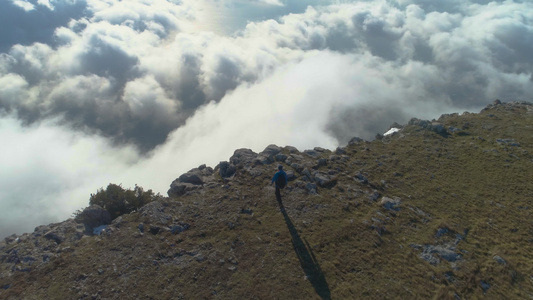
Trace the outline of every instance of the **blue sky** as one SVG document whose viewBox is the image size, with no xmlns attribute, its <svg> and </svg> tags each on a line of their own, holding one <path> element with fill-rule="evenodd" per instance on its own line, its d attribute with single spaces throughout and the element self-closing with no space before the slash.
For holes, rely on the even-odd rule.
<svg viewBox="0 0 533 300">
<path fill-rule="evenodd" d="M 214 0 L 129 0 L 9 0 L 0 2 L 0 132 L 3 142 L 0 153 L 0 236 L 31 231 L 37 225 L 64 220 L 76 210 L 87 205 L 89 194 L 111 182 L 131 187 L 137 184 L 165 194 L 172 180 L 188 170 L 204 163 L 213 166 L 229 158 L 236 148 L 245 148 L 260 151 L 270 144 L 297 146 L 301 150 L 317 146 L 334 148 L 357 136 L 368 139 L 386 131 L 393 122 L 404 123 L 413 117 L 432 119 L 449 112 L 477 111 L 498 98 L 504 101 L 531 101 L 533 87 L 533 3 L 526 1 L 476 1 L 382 0 L 378 1 Z"/>
</svg>

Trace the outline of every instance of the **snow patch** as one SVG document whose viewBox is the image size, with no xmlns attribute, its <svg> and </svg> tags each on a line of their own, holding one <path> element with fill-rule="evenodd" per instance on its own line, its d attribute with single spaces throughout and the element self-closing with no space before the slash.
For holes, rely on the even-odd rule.
<svg viewBox="0 0 533 300">
<path fill-rule="evenodd" d="M 402 129 L 396 128 L 393 128 L 389 129 L 385 134 L 384 132 L 384 136 L 390 135 L 396 132 L 398 132 Z"/>
</svg>

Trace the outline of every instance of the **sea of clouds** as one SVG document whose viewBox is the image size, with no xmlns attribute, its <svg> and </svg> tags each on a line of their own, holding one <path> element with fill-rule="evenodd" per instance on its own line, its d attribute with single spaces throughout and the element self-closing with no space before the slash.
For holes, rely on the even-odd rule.
<svg viewBox="0 0 533 300">
<path fill-rule="evenodd" d="M 244 147 L 260 151 L 269 144 L 292 145 L 303 150 L 317 146 L 333 148 L 356 136 L 368 139 L 386 131 L 393 122 L 404 123 L 413 117 L 432 119 L 449 112 L 478 111 L 495 99 L 533 101 L 533 3 L 526 1 L 478 1 L 382 0 L 378 1 L 210 0 L 8 0 L 0 2 L 0 197 L 0 237 L 30 231 L 37 225 L 64 220 L 76 210 L 88 205 L 88 195 L 111 182 L 132 188 L 136 184 L 165 194 L 171 181 L 189 169 L 204 163 L 212 166 L 229 158 L 235 149 Z"/>
</svg>

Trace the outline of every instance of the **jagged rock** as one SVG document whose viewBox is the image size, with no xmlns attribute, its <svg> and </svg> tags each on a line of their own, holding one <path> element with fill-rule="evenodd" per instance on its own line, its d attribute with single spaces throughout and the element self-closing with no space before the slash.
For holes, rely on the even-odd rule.
<svg viewBox="0 0 533 300">
<path fill-rule="evenodd" d="M 111 216 L 109 212 L 98 205 L 91 205 L 85 208 L 82 212 L 77 215 L 74 220 L 79 223 L 82 223 L 88 227 L 89 231 L 92 231 L 93 228 L 103 225 L 107 225 L 111 223 Z"/>
<path fill-rule="evenodd" d="M 241 165 L 249 165 L 253 164 L 254 161 L 258 154 L 254 152 L 250 149 L 243 148 L 235 150 L 233 156 L 231 156 L 229 161 L 232 165 L 236 166 Z M 224 177 L 228 177 L 232 175 L 232 174 L 228 176 L 221 176 Z"/>
<path fill-rule="evenodd" d="M 305 150 L 304 153 L 305 154 L 314 158 L 318 157 L 319 156 L 319 152 L 318 152 L 314 150 Z"/>
<path fill-rule="evenodd" d="M 289 153 L 299 153 L 299 150 L 296 148 L 292 146 L 287 146 L 283 148 L 289 151 Z"/>
<path fill-rule="evenodd" d="M 276 154 L 275 156 L 275 160 L 279 162 L 285 162 L 287 159 L 288 158 L 287 155 L 279 153 L 280 154 Z"/>
<path fill-rule="evenodd" d="M 327 159 L 318 159 L 317 162 L 316 168 L 321 168 L 319 167 L 327 166 Z"/>
<path fill-rule="evenodd" d="M 462 255 L 455 252 L 455 248 L 449 246 L 437 245 L 411 245 L 413 248 L 422 250 L 420 257 L 425 260 L 434 265 L 440 263 L 440 258 L 450 262 L 454 262 L 458 260 L 462 259 Z M 432 254 L 437 254 L 438 256 L 437 258 Z"/>
<path fill-rule="evenodd" d="M 264 155 L 269 157 L 273 157 L 277 154 L 281 152 L 282 149 L 279 147 L 273 144 L 272 144 L 268 146 L 261 152 L 258 154 Z"/>
<path fill-rule="evenodd" d="M 330 152 L 329 150 L 321 147 L 316 147 L 312 149 L 315 151 L 321 153 Z"/>
<path fill-rule="evenodd" d="M 76 241 L 82 238 L 86 229 L 84 225 L 78 223 L 72 219 L 68 219 L 68 220 L 57 224 L 51 228 L 51 230 L 45 233 L 44 236 L 45 238 L 53 241 L 59 244 L 67 240 L 70 241 Z"/>
<path fill-rule="evenodd" d="M 314 176 L 314 179 L 318 186 L 325 188 L 331 188 L 335 186 L 337 182 L 337 178 L 326 174 L 321 172 L 317 172 Z"/>
<path fill-rule="evenodd" d="M 235 164 L 227 162 L 223 161 L 225 162 L 220 162 L 219 167 L 219 173 L 222 178 L 229 178 L 235 174 L 236 170 Z"/>
<path fill-rule="evenodd" d="M 182 223 L 184 224 L 174 225 L 171 228 L 171 233 L 173 234 L 177 234 L 187 230 L 190 228 L 190 225 L 186 223 Z"/>
<path fill-rule="evenodd" d="M 201 186 L 189 183 L 183 183 L 178 181 L 174 181 L 171 185 L 171 187 L 167 192 L 167 193 L 169 197 L 177 197 L 185 194 L 188 192 L 196 190 L 200 188 L 201 188 Z"/>
<path fill-rule="evenodd" d="M 317 185 L 313 183 L 307 183 L 306 185 L 305 183 L 305 188 L 308 192 L 310 194 L 317 194 Z"/>
<path fill-rule="evenodd" d="M 180 182 L 184 183 L 188 183 L 196 185 L 200 185 L 204 183 L 203 182 L 200 174 L 197 174 L 192 172 L 188 172 L 188 173 L 183 174 L 178 178 Z"/>
<path fill-rule="evenodd" d="M 302 173 L 303 169 L 304 171 L 304 166 L 298 163 L 292 163 L 290 166 L 295 169 L 298 173 Z"/>
<path fill-rule="evenodd" d="M 154 235 L 157 235 L 160 231 L 161 228 L 158 226 L 152 226 L 154 225 L 150 226 L 149 232 Z"/>
<path fill-rule="evenodd" d="M 343 149 L 345 148 L 337 147 L 335 151 L 335 154 L 339 155 L 344 154 L 346 154 L 346 151 Z"/>
<path fill-rule="evenodd" d="M 297 178 L 293 171 L 286 171 L 287 177 L 287 179 L 290 183 L 290 181 L 294 181 Z"/>
<path fill-rule="evenodd" d="M 482 289 L 484 294 L 486 293 L 491 286 L 489 283 L 483 280 L 481 280 L 480 283 Z"/>
<path fill-rule="evenodd" d="M 354 176 L 356 180 L 357 180 L 361 183 L 366 184 L 368 183 L 368 180 L 363 174 L 359 173 Z"/>
<path fill-rule="evenodd" d="M 256 157 L 254 160 L 254 165 L 266 165 L 271 164 L 275 162 L 275 160 L 273 156 L 263 155 L 262 154 L 257 156 Z"/>
<path fill-rule="evenodd" d="M 384 197 L 383 197 L 381 201 L 381 203 L 385 209 L 389 210 L 398 211 L 401 209 L 398 207 L 401 203 L 401 199 L 397 197 L 392 198 Z"/>
<path fill-rule="evenodd" d="M 350 140 L 348 143 L 348 145 L 352 145 L 362 143 L 364 142 L 364 140 L 358 137 L 355 137 L 351 139 Z"/>
</svg>

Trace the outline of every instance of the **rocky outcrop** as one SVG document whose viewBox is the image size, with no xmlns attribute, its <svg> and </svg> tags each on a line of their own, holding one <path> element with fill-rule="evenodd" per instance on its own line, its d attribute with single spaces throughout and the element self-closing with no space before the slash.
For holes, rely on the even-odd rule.
<svg viewBox="0 0 533 300">
<path fill-rule="evenodd" d="M 181 175 L 175 180 L 171 183 L 170 188 L 167 193 L 171 197 L 175 197 L 183 195 L 188 192 L 201 188 L 205 185 L 214 183 L 215 181 L 214 170 L 210 167 L 206 167 L 205 164 L 193 169 L 192 169 L 186 173 Z"/>
</svg>

